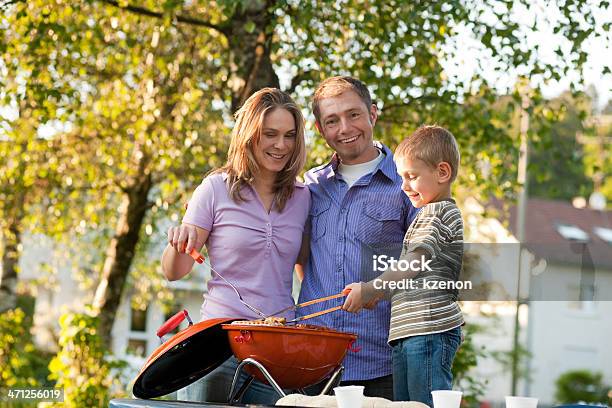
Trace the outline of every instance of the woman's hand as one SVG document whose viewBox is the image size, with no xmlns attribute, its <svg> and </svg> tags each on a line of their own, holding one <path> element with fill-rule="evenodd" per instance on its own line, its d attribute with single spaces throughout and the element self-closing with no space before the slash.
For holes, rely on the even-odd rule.
<svg viewBox="0 0 612 408">
<path fill-rule="evenodd" d="M 196 226 L 189 224 L 182 224 L 179 226 L 174 226 L 169 228 L 167 233 L 169 245 L 173 247 L 178 253 L 190 253 L 193 248 L 199 249 L 203 246 L 204 242 L 200 241 L 198 235 L 198 229 Z"/>
<path fill-rule="evenodd" d="M 162 269 L 167 279 L 171 281 L 180 279 L 188 273 L 189 273 L 195 260 L 187 254 L 193 249 L 201 250 L 202 247 L 207 240 L 209 235 L 209 231 L 193 225 L 185 223 L 179 226 L 170 227 L 167 234 L 168 244 L 162 256 Z"/>
</svg>

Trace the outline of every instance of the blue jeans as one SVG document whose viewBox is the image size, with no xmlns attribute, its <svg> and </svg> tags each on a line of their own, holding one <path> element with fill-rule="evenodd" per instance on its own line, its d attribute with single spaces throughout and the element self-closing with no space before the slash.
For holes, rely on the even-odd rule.
<svg viewBox="0 0 612 408">
<path fill-rule="evenodd" d="M 399 401 L 418 401 L 426 404 L 431 407 L 433 406 L 431 391 L 436 390 L 452 390 L 452 376 L 451 369 L 455 354 L 461 342 L 461 329 L 458 327 L 445 332 L 404 338 L 397 341 L 393 346 L 393 380 L 394 400 Z"/>
<path fill-rule="evenodd" d="M 205 376 L 193 383 L 177 391 L 177 399 L 182 401 L 203 402 L 228 402 L 229 393 L 234 375 L 239 363 L 237 359 L 232 356 L 218 367 Z M 274 405 L 280 397 L 273 388 L 256 380 L 251 383 L 251 384 L 244 395 L 241 402 L 247 404 L 251 404 Z M 235 391 L 237 391 L 243 383 L 250 376 L 243 371 L 239 379 Z"/>
</svg>

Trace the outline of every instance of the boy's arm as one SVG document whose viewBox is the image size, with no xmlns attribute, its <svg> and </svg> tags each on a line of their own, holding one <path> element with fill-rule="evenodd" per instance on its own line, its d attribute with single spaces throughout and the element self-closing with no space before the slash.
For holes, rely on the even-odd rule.
<svg viewBox="0 0 612 408">
<path fill-rule="evenodd" d="M 414 270 L 404 270 L 388 268 L 383 274 L 369 282 L 360 282 L 347 285 L 344 289 L 352 289 L 344 303 L 343 309 L 350 312 L 357 313 L 363 308 L 371 309 L 375 307 L 378 302 L 383 299 L 390 300 L 393 291 L 389 288 L 389 282 L 398 282 L 407 279 L 414 279 L 421 271 L 420 269 Z M 430 259 L 426 251 L 420 248 L 416 248 L 415 250 L 403 255 L 401 259 L 407 261 L 409 265 L 413 261 L 418 260 L 420 265 Z"/>
<path fill-rule="evenodd" d="M 404 265 L 412 266 L 405 271 L 398 268 L 389 268 L 381 275 L 367 283 L 360 283 L 359 302 L 352 302 L 352 309 L 362 308 L 367 305 L 372 307 L 382 298 L 390 299 L 394 291 L 388 287 L 390 282 L 399 282 L 405 279 L 414 279 L 425 269 L 429 261 L 434 259 L 441 251 L 441 245 L 452 239 L 452 224 L 456 221 L 458 210 L 453 211 L 444 206 L 435 206 L 434 208 L 422 209 L 418 222 L 413 226 L 414 230 L 405 246 L 400 259 Z"/>
<path fill-rule="evenodd" d="M 364 303 L 375 298 L 390 300 L 393 291 L 389 287 L 389 282 L 399 282 L 404 280 L 413 279 L 417 277 L 421 271 L 420 266 L 427 263 L 431 258 L 430 254 L 422 248 L 415 248 L 414 250 L 402 255 L 401 260 L 410 265 L 415 265 L 414 261 L 418 261 L 419 268 L 404 270 L 397 268 L 389 268 L 379 276 L 371 281 L 363 283 L 362 294 L 365 300 Z"/>
</svg>

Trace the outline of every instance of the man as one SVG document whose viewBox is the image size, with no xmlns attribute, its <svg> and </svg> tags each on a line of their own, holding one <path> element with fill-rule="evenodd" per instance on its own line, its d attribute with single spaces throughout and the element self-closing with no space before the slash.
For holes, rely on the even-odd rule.
<svg viewBox="0 0 612 408">
<path fill-rule="evenodd" d="M 329 163 L 312 169 L 305 174 L 306 183 L 311 191 L 312 203 L 307 231 L 310 235 L 310 254 L 304 270 L 298 267 L 298 272 L 303 278 L 299 302 L 341 292 L 348 283 L 371 280 L 374 276 L 363 276 L 367 272 L 371 273 L 373 256 L 391 248 L 400 249 L 404 234 L 416 212 L 401 189 L 402 180 L 397 173 L 391 151 L 385 146 L 373 141 L 373 131 L 377 118 L 377 109 L 366 86 L 358 80 L 350 77 L 333 77 L 322 82 L 314 93 L 313 108 L 317 129 L 335 153 Z M 358 334 L 358 352 L 349 351 L 344 361 L 345 368 L 342 385 L 364 385 L 365 395 L 393 399 L 391 348 L 386 342 L 389 329 L 390 307 L 385 300 L 369 311 L 356 315 L 341 311 L 321 316 L 308 322 Z M 306 315 L 314 310 L 308 308 L 299 312 Z M 341 305 L 344 299 L 339 299 L 336 304 Z M 322 307 L 332 307 L 328 302 Z"/>
</svg>

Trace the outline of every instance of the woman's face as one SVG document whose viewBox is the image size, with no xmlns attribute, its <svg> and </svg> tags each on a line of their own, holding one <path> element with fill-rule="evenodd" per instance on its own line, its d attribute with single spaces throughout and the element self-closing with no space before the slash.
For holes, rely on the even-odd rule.
<svg viewBox="0 0 612 408">
<path fill-rule="evenodd" d="M 255 144 L 253 153 L 262 173 L 269 173 L 266 175 L 274 175 L 284 169 L 291 157 L 296 145 L 296 124 L 293 116 L 288 110 L 281 108 L 276 108 L 266 114 L 264 118 L 260 140 Z"/>
</svg>

